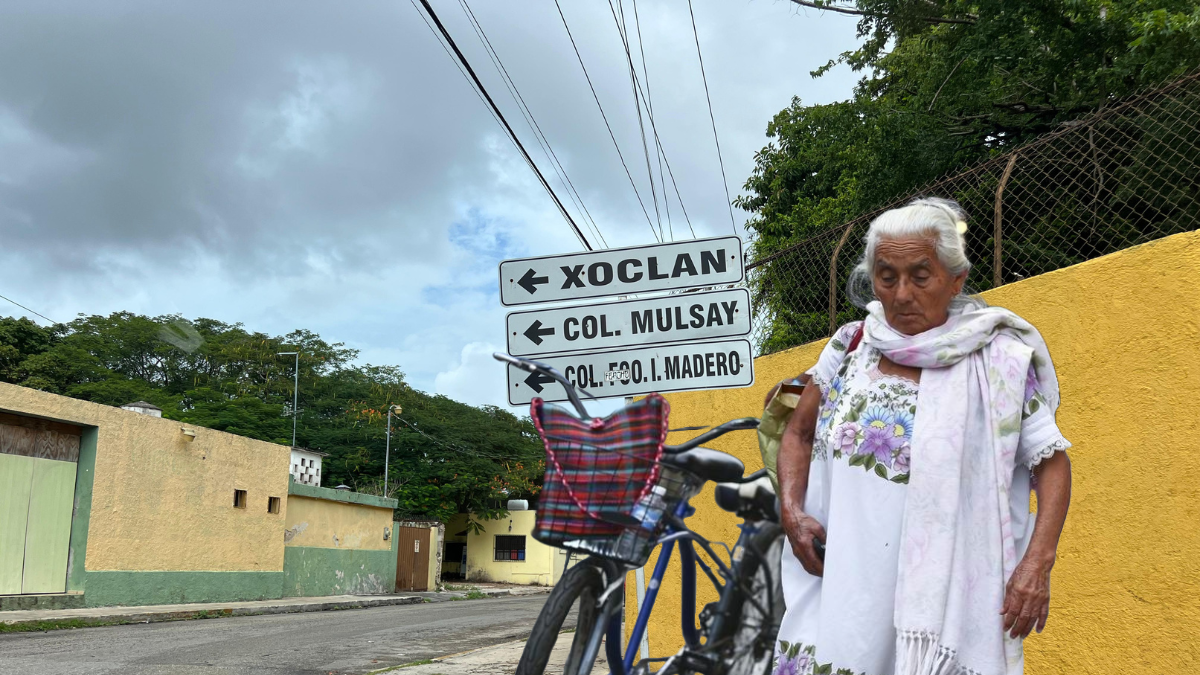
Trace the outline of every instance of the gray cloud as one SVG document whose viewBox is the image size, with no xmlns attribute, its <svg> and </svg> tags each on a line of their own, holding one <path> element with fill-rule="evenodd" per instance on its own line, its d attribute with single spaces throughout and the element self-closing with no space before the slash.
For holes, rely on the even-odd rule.
<svg viewBox="0 0 1200 675">
<path fill-rule="evenodd" d="M 482 345 L 503 343 L 502 313 L 495 296 L 494 265 L 501 257 L 574 251 L 579 245 L 501 131 L 409 3 L 106 3 L 5 2 L 0 9 L 0 291 L 58 319 L 117 310 L 208 316 L 278 333 L 303 325 L 362 350 L 364 361 L 400 363 L 417 386 L 442 389 L 476 402 L 494 401 L 500 370 L 478 358 Z M 854 78 L 844 70 L 813 82 L 807 72 L 854 43 L 854 22 L 843 17 L 797 14 L 789 2 L 697 0 L 695 9 L 731 191 L 736 191 L 750 171 L 768 119 L 795 95 L 814 102 L 845 97 Z M 647 243 L 653 237 L 609 140 L 551 0 L 503 3 L 475 1 L 471 6 L 611 246 Z M 638 6 L 658 127 L 695 230 L 701 236 L 730 231 L 685 0 L 642 1 Z M 653 213 L 624 55 L 607 3 L 563 1 L 563 7 L 648 211 Z M 560 195 L 567 199 L 456 1 L 433 3 Z M 690 236 L 672 199 L 675 237 Z"/>
</svg>

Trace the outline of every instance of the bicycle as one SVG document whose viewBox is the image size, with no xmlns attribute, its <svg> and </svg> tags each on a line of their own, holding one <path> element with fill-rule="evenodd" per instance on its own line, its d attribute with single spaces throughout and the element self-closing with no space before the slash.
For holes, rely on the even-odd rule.
<svg viewBox="0 0 1200 675">
<path fill-rule="evenodd" d="M 731 431 L 756 429 L 757 418 L 730 420 L 674 447 L 660 443 L 666 434 L 667 406 L 655 393 L 599 422 L 588 414 L 573 384 L 550 366 L 496 352 L 494 358 L 529 372 L 548 376 L 562 385 L 577 416 L 559 407 L 546 408 L 536 398 L 530 408 L 548 453 L 546 484 L 534 534 L 541 542 L 589 555 L 564 572 L 539 615 L 516 670 L 517 675 L 542 675 L 559 637 L 572 640 L 563 675 L 589 675 L 603 643 L 611 675 L 647 675 L 657 663 L 659 675 L 766 675 L 773 665 L 775 642 L 783 612 L 780 564 L 785 539 L 779 523 L 777 498 L 764 469 L 745 476 L 743 463 L 736 457 L 700 446 Z M 682 566 L 681 622 L 685 646 L 672 657 L 635 661 L 669 563 L 677 546 Z M 633 414 L 643 415 L 655 405 L 662 405 L 659 451 L 652 457 L 591 442 L 582 428 L 615 419 L 640 405 Z M 688 502 L 709 482 L 715 482 L 717 505 L 741 518 L 739 539 L 729 552 L 728 566 L 716 553 L 711 542 L 691 531 L 683 520 L 695 512 Z M 627 646 L 621 651 L 626 572 L 645 566 L 652 550 L 662 546 Z M 696 569 L 701 570 L 718 591 L 719 599 L 705 606 L 696 625 Z M 574 634 L 560 632 L 572 609 L 578 610 Z M 571 488 L 568 475 L 584 493 L 598 481 L 603 488 L 581 498 Z M 607 462 L 620 467 L 608 475 L 587 464 Z M 639 492 L 636 504 L 620 503 L 631 487 Z M 699 545 L 716 567 L 716 572 L 696 554 Z M 547 498 L 552 488 L 559 492 L 557 503 Z"/>
</svg>

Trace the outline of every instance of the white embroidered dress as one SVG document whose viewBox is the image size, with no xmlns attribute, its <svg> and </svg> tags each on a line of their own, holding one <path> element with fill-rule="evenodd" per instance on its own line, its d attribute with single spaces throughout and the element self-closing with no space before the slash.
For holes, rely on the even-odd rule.
<svg viewBox="0 0 1200 675">
<path fill-rule="evenodd" d="M 847 355 L 847 347 L 861 323 L 843 325 L 826 347 L 810 372 L 822 392 L 804 511 L 823 524 L 827 534 L 824 577 L 815 577 L 807 573 L 788 547 L 784 547 L 782 566 L 786 611 L 778 638 L 775 675 L 891 675 L 895 667 L 896 641 L 894 614 L 900 545 L 919 383 L 879 372 L 880 352 L 864 343 Z M 1028 379 L 1020 445 L 1014 466 L 1010 505 L 1018 556 L 1023 554 L 1034 524 L 1029 512 L 1030 469 L 1047 456 L 1070 446 L 1055 424 L 1053 413 L 1040 399 L 1032 373 Z"/>
</svg>

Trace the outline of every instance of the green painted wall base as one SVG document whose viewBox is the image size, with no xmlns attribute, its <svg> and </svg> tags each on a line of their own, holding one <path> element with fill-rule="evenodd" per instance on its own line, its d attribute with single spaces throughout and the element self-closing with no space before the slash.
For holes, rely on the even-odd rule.
<svg viewBox="0 0 1200 675">
<path fill-rule="evenodd" d="M 284 572 L 224 572 L 190 571 L 171 572 L 157 571 L 90 571 L 86 573 L 86 606 L 91 607 L 120 605 L 125 606 L 217 602 L 276 599 L 283 597 Z"/>
<path fill-rule="evenodd" d="M 85 598 L 83 593 L 65 593 L 59 594 L 9 595 L 0 596 L 0 611 L 29 610 L 44 610 L 73 609 L 85 607 Z"/>
<path fill-rule="evenodd" d="M 394 544 L 392 550 L 362 550 L 292 546 L 285 549 L 283 596 L 288 597 L 297 597 L 351 594 L 357 595 L 388 594 L 395 592 L 396 552 Z"/>
</svg>

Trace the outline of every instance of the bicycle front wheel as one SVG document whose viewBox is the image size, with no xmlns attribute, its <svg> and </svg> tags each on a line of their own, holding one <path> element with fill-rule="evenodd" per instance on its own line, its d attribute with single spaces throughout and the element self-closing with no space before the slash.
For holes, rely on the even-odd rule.
<svg viewBox="0 0 1200 675">
<path fill-rule="evenodd" d="M 731 612 L 721 631 L 722 635 L 716 637 L 707 644 L 718 645 L 724 675 L 768 675 L 773 667 L 775 644 L 784 611 L 783 594 L 781 580 L 781 557 L 786 540 L 782 528 L 773 523 L 765 523 L 747 544 L 739 570 L 740 583 L 729 589 L 735 595 L 729 605 Z"/>
<path fill-rule="evenodd" d="M 571 645 L 563 672 L 572 675 L 581 671 L 581 661 L 588 641 L 595 629 L 600 612 L 597 602 L 603 592 L 605 576 L 600 568 L 590 560 L 584 560 L 567 571 L 554 587 L 535 623 L 516 670 L 516 675 L 544 675 L 557 646 L 565 641 Z M 573 610 L 576 620 L 573 632 L 564 632 L 563 627 Z"/>
</svg>

